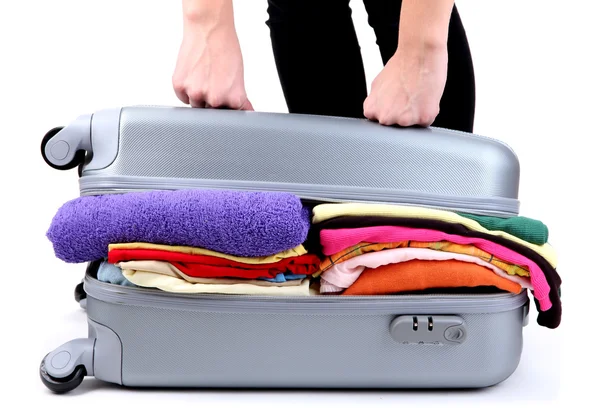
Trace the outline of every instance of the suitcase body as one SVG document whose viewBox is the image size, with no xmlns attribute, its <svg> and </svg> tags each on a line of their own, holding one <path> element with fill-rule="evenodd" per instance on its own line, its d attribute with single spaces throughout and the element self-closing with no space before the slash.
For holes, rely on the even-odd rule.
<svg viewBox="0 0 600 417">
<path fill-rule="evenodd" d="M 223 295 L 182 295 L 147 289 L 115 286 L 96 280 L 97 265 L 89 263 L 83 282 L 84 297 L 81 301 L 87 310 L 89 333 L 50 352 L 39 367 L 43 382 L 56 393 L 76 388 L 86 375 L 112 383 L 135 387 L 400 388 L 464 388 L 493 386 L 509 377 L 519 365 L 523 343 L 523 327 L 529 319 L 529 295 L 498 292 L 459 294 L 454 292 L 383 296 L 340 297 L 333 295 L 291 297 Z M 218 188 L 293 192 L 307 202 L 352 201 L 409 204 L 506 217 L 518 214 L 519 163 L 512 150 L 497 140 L 440 129 L 387 128 L 368 121 L 329 117 L 161 107 L 134 107 L 98 112 L 48 134 L 41 147 L 46 161 L 57 169 L 78 167 L 81 195 L 186 188 Z"/>
<path fill-rule="evenodd" d="M 512 374 L 519 364 L 523 343 L 522 327 L 528 323 L 529 303 L 527 294 L 442 294 L 350 297 L 329 296 L 309 297 L 271 297 L 216 295 L 177 295 L 146 289 L 117 287 L 95 280 L 93 264 L 88 270 L 84 282 L 89 330 L 88 338 L 67 343 L 49 354 L 44 360 L 44 371 L 60 377 L 72 375 L 76 366 L 85 366 L 87 375 L 111 383 L 133 387 L 347 388 L 467 388 L 486 387 L 502 382 Z M 60 364 L 66 351 L 72 362 L 59 369 L 52 365 Z"/>
</svg>

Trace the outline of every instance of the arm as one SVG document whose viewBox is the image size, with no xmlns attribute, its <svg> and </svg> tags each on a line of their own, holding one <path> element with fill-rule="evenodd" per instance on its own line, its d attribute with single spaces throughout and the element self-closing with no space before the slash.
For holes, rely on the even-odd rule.
<svg viewBox="0 0 600 417">
<path fill-rule="evenodd" d="M 220 24 L 226 26 L 233 27 L 234 22 L 233 15 L 233 7 L 232 0 L 182 0 L 182 8 L 184 21 L 184 25 L 187 23 L 203 23 L 211 25 Z"/>
<path fill-rule="evenodd" d="M 366 117 L 386 125 L 397 124 L 403 126 L 419 125 L 426 126 L 432 124 L 439 111 L 439 103 L 445 86 L 447 70 L 447 42 L 450 17 L 454 3 L 454 0 L 404 0 L 401 7 L 398 46 L 396 52 L 373 82 L 370 93 L 364 104 L 364 112 Z"/>
<path fill-rule="evenodd" d="M 234 17 L 232 0 L 182 0 L 183 18 L 183 36 L 172 81 L 177 96 L 181 101 L 194 107 L 225 107 L 235 109 L 253 110 L 246 96 L 242 55 L 234 24 Z"/>
<path fill-rule="evenodd" d="M 435 49 L 446 48 L 447 43 L 449 22 L 454 3 L 454 0 L 404 0 L 402 4 L 400 19 L 400 25 L 398 49 L 404 48 L 417 49 Z"/>
</svg>

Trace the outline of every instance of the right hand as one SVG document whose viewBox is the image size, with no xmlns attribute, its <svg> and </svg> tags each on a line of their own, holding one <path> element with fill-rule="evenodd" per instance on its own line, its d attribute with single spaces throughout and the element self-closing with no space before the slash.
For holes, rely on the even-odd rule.
<svg viewBox="0 0 600 417">
<path fill-rule="evenodd" d="M 181 44 L 175 70 L 172 79 L 173 86 L 177 96 L 183 103 L 202 108 L 228 108 L 238 110 L 254 110 L 245 92 L 243 62 L 240 45 L 234 28 L 221 25 L 212 26 L 195 24 L 185 27 L 183 40 Z"/>
</svg>

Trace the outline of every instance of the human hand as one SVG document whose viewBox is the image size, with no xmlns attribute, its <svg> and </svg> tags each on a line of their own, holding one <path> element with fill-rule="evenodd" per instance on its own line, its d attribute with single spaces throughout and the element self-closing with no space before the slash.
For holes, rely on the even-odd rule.
<svg viewBox="0 0 600 417">
<path fill-rule="evenodd" d="M 247 97 L 244 81 L 243 61 L 240 46 L 235 30 L 232 25 L 215 24 L 211 25 L 204 22 L 201 24 L 189 24 L 184 29 L 184 35 L 179 52 L 176 66 L 172 79 L 173 86 L 177 96 L 183 103 L 196 107 L 228 108 L 238 110 L 254 110 Z"/>
<path fill-rule="evenodd" d="M 439 112 L 439 106 L 446 82 L 448 58 L 446 44 L 436 46 L 430 45 L 408 46 L 400 45 L 394 56 L 390 58 L 384 68 L 372 83 L 370 93 L 364 103 L 364 114 L 368 119 L 376 121 L 384 125 L 390 125 L 411 126 L 418 125 L 426 127 L 433 123 Z"/>
</svg>

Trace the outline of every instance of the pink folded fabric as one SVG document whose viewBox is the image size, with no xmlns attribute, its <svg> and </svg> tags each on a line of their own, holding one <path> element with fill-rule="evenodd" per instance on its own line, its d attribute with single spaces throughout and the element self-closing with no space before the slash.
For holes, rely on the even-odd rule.
<svg viewBox="0 0 600 417">
<path fill-rule="evenodd" d="M 335 265 L 321 274 L 321 293 L 336 292 L 349 287 L 356 281 L 366 268 L 374 269 L 384 265 L 404 262 L 412 260 L 429 260 L 433 261 L 450 260 L 455 260 L 479 265 L 487 268 L 491 270 L 501 277 L 517 283 L 522 287 L 530 289 L 532 288 L 530 281 L 522 277 L 510 275 L 496 266 L 477 257 L 469 255 L 449 252 L 443 252 L 425 248 L 407 248 L 389 249 L 381 251 L 366 253 Z"/>
<path fill-rule="evenodd" d="M 397 226 L 378 226 L 372 227 L 345 229 L 325 229 L 320 231 L 320 239 L 323 251 L 326 256 L 332 255 L 346 248 L 362 242 L 375 243 L 381 243 L 408 240 L 428 242 L 435 242 L 444 240 L 461 244 L 471 244 L 494 255 L 502 260 L 529 268 L 534 297 L 538 300 L 541 311 L 548 311 L 552 306 L 549 295 L 550 287 L 543 272 L 537 264 L 524 256 L 505 247 L 484 239 L 467 237 L 449 234 L 435 230 L 412 228 Z"/>
</svg>

